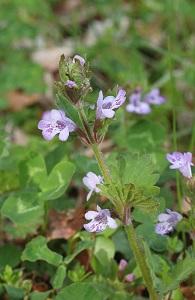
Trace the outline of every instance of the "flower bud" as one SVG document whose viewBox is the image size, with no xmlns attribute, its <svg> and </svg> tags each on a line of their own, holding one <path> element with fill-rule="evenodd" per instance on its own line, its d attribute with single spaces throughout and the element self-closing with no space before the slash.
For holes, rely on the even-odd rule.
<svg viewBox="0 0 195 300">
<path fill-rule="evenodd" d="M 91 90 L 88 67 L 85 61 L 81 56 L 77 55 L 75 55 L 73 59 L 69 58 L 65 58 L 63 54 L 60 59 L 59 66 L 59 70 L 60 80 L 61 81 L 57 83 L 58 90 L 60 87 L 60 90 L 68 100 L 75 104 L 81 99 Z"/>
</svg>

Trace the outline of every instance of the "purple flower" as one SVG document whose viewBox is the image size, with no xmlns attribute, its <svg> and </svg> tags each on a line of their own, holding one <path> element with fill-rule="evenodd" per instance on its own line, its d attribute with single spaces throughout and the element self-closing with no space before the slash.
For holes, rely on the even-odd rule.
<svg viewBox="0 0 195 300">
<path fill-rule="evenodd" d="M 112 218 L 109 210 L 107 209 L 101 209 L 97 204 L 97 211 L 88 211 L 85 215 L 85 219 L 87 220 L 91 220 L 88 224 L 84 224 L 85 231 L 86 230 L 90 232 L 100 232 L 104 231 L 107 227 L 114 229 L 118 226 L 117 225 L 116 221 Z"/>
<path fill-rule="evenodd" d="M 192 159 L 192 153 L 188 152 L 186 153 L 174 152 L 170 154 L 167 154 L 166 158 L 171 164 L 170 169 L 179 169 L 179 170 L 182 174 L 184 176 L 188 178 L 190 178 L 192 177 L 191 166 L 193 166 Z"/>
<path fill-rule="evenodd" d="M 133 94 L 129 97 L 130 102 L 129 103 L 126 107 L 126 110 L 129 112 L 138 114 L 143 115 L 149 114 L 151 111 L 150 105 L 149 104 L 142 101 L 142 95 L 141 90 L 135 90 Z"/>
<path fill-rule="evenodd" d="M 84 66 L 85 62 L 85 59 L 79 55 L 75 55 L 73 58 L 73 62 L 76 63 L 74 62 L 79 61 L 80 65 L 83 66 Z"/>
<path fill-rule="evenodd" d="M 42 117 L 42 121 L 41 119 L 38 124 L 38 129 L 42 130 L 42 134 L 45 140 L 52 140 L 55 135 L 59 134 L 59 138 L 61 141 L 65 141 L 69 138 L 69 133 L 75 131 L 76 127 L 75 123 L 73 121 L 66 117 L 64 112 L 60 110 L 53 109 L 53 110 L 45 112 Z"/>
<path fill-rule="evenodd" d="M 166 212 L 168 213 L 161 213 L 158 217 L 158 221 L 160 222 L 156 224 L 155 231 L 156 233 L 161 235 L 165 235 L 169 233 L 174 230 L 174 229 L 178 222 L 182 219 L 182 215 L 176 212 L 169 210 L 171 209 L 166 209 Z"/>
<path fill-rule="evenodd" d="M 112 96 L 108 96 L 104 98 L 103 99 L 103 94 L 101 90 L 99 93 L 99 94 L 97 102 L 96 118 L 98 119 L 113 118 L 115 114 L 115 112 L 114 110 L 119 108 L 125 101 L 126 97 L 126 92 L 122 89 L 121 88 L 116 96 L 117 97 Z"/>
<path fill-rule="evenodd" d="M 98 176 L 94 173 L 92 172 L 88 172 L 84 178 L 83 177 L 83 182 L 87 187 L 90 190 L 87 196 L 87 201 L 89 200 L 93 192 L 99 193 L 100 191 L 100 189 L 96 186 L 99 184 L 103 183 L 103 179 L 102 176 Z"/>
<path fill-rule="evenodd" d="M 128 264 L 128 263 L 125 259 L 121 259 L 119 263 L 119 271 L 124 271 Z"/>
<path fill-rule="evenodd" d="M 76 85 L 75 81 L 69 80 L 67 80 L 65 84 L 65 86 L 70 87 L 68 88 L 73 88 L 77 87 L 77 83 Z"/>
<path fill-rule="evenodd" d="M 146 95 L 144 98 L 144 101 L 149 104 L 160 105 L 164 103 L 165 102 L 165 98 L 164 97 L 160 95 L 160 93 L 159 89 L 155 88 L 153 89 L 147 94 Z"/>
<path fill-rule="evenodd" d="M 134 281 L 135 279 L 135 275 L 132 273 L 130 273 L 125 276 L 125 281 L 130 282 Z"/>
</svg>

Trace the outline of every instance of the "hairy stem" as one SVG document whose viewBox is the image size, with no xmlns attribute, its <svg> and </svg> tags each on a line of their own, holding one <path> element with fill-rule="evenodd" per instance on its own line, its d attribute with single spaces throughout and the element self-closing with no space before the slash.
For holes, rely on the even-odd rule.
<svg viewBox="0 0 195 300">
<path fill-rule="evenodd" d="M 112 181 L 112 180 L 108 169 L 105 162 L 101 151 L 100 150 L 98 145 L 96 144 L 92 144 L 91 146 L 93 151 L 98 164 L 99 168 L 100 169 L 105 180 L 105 182 L 110 183 L 111 185 Z"/>
<path fill-rule="evenodd" d="M 151 300 L 157 300 L 159 299 L 157 294 L 154 288 L 152 278 L 150 272 L 149 265 L 148 267 L 144 251 L 141 246 L 140 241 L 138 241 L 135 230 L 132 223 L 125 226 L 125 230 L 127 235 L 130 246 L 132 249 L 135 259 L 137 263 L 140 268 L 145 284 L 149 293 L 150 297 Z M 112 184 L 112 181 L 110 173 L 108 168 L 105 162 L 102 154 L 97 144 L 92 144 L 91 146 L 92 148 L 97 161 L 100 169 L 104 178 L 105 182 Z"/>
<path fill-rule="evenodd" d="M 79 117 L 82 124 L 83 128 L 88 140 L 89 140 L 90 143 L 95 143 L 94 138 L 88 125 L 88 122 L 83 108 L 82 103 L 79 103 L 78 112 Z"/>
<path fill-rule="evenodd" d="M 130 246 L 132 250 L 137 263 L 140 269 L 146 286 L 149 294 L 150 296 L 150 300 L 158 300 L 159 298 L 154 288 L 153 283 L 153 282 L 148 264 L 147 263 L 144 251 L 143 245 L 142 245 L 140 240 L 138 240 L 135 230 L 132 223 L 129 223 L 131 224 L 125 226 L 125 230 L 127 235 Z"/>
</svg>

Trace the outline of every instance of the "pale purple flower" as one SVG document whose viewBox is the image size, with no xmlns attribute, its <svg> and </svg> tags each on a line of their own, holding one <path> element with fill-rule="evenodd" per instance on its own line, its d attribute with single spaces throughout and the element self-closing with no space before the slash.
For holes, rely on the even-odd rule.
<svg viewBox="0 0 195 300">
<path fill-rule="evenodd" d="M 65 84 L 65 86 L 70 87 L 68 88 L 73 88 L 77 87 L 77 86 L 76 82 L 71 80 L 67 80 Z"/>
<path fill-rule="evenodd" d="M 128 264 L 128 263 L 125 259 L 121 259 L 119 263 L 119 271 L 124 271 Z"/>
<path fill-rule="evenodd" d="M 38 129 L 42 130 L 42 134 L 45 140 L 52 140 L 55 135 L 59 134 L 59 138 L 61 141 L 65 141 L 69 138 L 69 133 L 74 131 L 76 129 L 76 125 L 73 121 L 66 117 L 64 112 L 60 110 L 53 109 L 50 111 L 46 111 L 48 112 L 43 113 L 42 119 L 39 121 L 38 125 Z"/>
<path fill-rule="evenodd" d="M 141 90 L 135 90 L 133 94 L 129 97 L 130 102 L 129 103 L 126 107 L 126 110 L 129 112 L 138 114 L 143 115 L 149 114 L 151 111 L 150 105 L 142 100 L 142 95 Z"/>
<path fill-rule="evenodd" d="M 165 98 L 164 97 L 160 95 L 160 92 L 158 88 L 155 88 L 153 89 L 147 94 L 146 95 L 144 98 L 144 101 L 149 104 L 160 105 L 164 103 L 165 102 Z"/>
<path fill-rule="evenodd" d="M 185 153 L 177 152 L 172 152 L 174 153 L 167 154 L 166 159 L 171 163 L 170 168 L 171 169 L 178 169 L 182 174 L 184 176 L 188 178 L 191 178 L 192 176 L 191 166 L 193 166 L 192 159 L 192 153 L 190 152 Z"/>
<path fill-rule="evenodd" d="M 91 220 L 88 224 L 84 224 L 84 228 L 89 232 L 100 232 L 104 231 L 107 227 L 114 229 L 117 228 L 117 224 L 116 222 L 111 216 L 109 209 L 101 209 L 97 204 L 97 211 L 88 211 L 85 215 L 85 219 L 87 220 Z"/>
<path fill-rule="evenodd" d="M 135 280 L 135 275 L 132 273 L 130 273 L 126 275 L 124 279 L 126 280 L 124 281 L 131 282 Z"/>
<path fill-rule="evenodd" d="M 84 178 L 83 177 L 83 182 L 87 187 L 89 190 L 89 192 L 87 196 L 87 201 L 89 200 L 93 192 L 99 193 L 100 191 L 100 189 L 96 186 L 98 185 L 102 183 L 103 183 L 103 177 L 99 175 L 98 176 L 94 173 L 92 172 L 88 172 Z"/>
<path fill-rule="evenodd" d="M 169 233 L 174 230 L 174 229 L 178 222 L 182 219 L 182 215 L 176 212 L 169 210 L 171 209 L 166 209 L 166 212 L 168 213 L 161 213 L 158 217 L 158 221 L 160 222 L 156 224 L 155 231 L 156 233 L 161 235 L 165 235 Z"/>
<path fill-rule="evenodd" d="M 155 231 L 156 233 L 161 235 L 165 235 L 169 233 L 173 230 L 173 227 L 167 222 L 163 222 L 161 223 L 157 223 L 155 227 Z"/>
<path fill-rule="evenodd" d="M 73 58 L 73 62 L 76 63 L 74 62 L 79 61 L 80 65 L 83 66 L 84 66 L 85 62 L 85 59 L 79 55 L 75 55 Z"/>
<path fill-rule="evenodd" d="M 117 109 L 125 102 L 126 96 L 125 97 L 126 93 L 123 89 L 120 89 L 117 94 L 116 97 L 112 96 L 108 96 L 104 98 L 103 95 L 102 91 L 99 92 L 99 94 L 97 102 L 96 118 L 98 119 L 113 118 L 115 114 L 115 109 Z"/>
</svg>

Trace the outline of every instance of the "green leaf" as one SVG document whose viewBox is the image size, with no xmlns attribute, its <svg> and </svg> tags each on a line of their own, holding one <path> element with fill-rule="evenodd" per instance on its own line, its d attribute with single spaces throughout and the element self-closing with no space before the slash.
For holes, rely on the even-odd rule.
<svg viewBox="0 0 195 300">
<path fill-rule="evenodd" d="M 117 134 L 116 138 L 119 144 L 119 146 L 121 146 L 121 142 L 127 147 L 128 151 L 134 152 L 145 153 L 149 153 L 153 152 L 162 151 L 162 145 L 164 141 L 166 136 L 165 133 L 166 133 L 164 128 L 163 128 L 161 124 L 147 120 L 139 120 L 139 121 L 129 128 L 126 129 L 126 134 L 128 134 L 124 137 L 122 142 L 119 134 Z"/>
<path fill-rule="evenodd" d="M 34 291 L 36 292 L 32 292 L 30 295 L 30 300 L 47 300 L 50 293 L 50 291 L 44 292 L 40 292 Z"/>
<path fill-rule="evenodd" d="M 8 285 L 9 284 L 5 284 L 4 286 L 8 295 L 9 295 L 10 299 L 14 299 L 12 300 L 19 299 L 24 299 L 24 289 Z"/>
<path fill-rule="evenodd" d="M 7 198 L 7 199 L 4 203 L 1 210 L 3 216 L 8 218 L 12 220 L 12 222 L 25 226 L 27 226 L 31 224 L 35 224 L 43 222 L 42 221 L 42 217 L 44 212 L 43 210 L 43 206 L 40 202 L 40 200 L 37 195 L 36 193 L 32 193 L 27 191 L 23 191 L 25 192 L 16 193 Z"/>
<path fill-rule="evenodd" d="M 94 253 L 98 258 L 98 252 L 102 250 L 104 250 L 105 251 L 108 258 L 109 259 L 113 258 L 115 253 L 115 247 L 113 241 L 105 237 L 101 236 L 97 237 L 96 239 Z"/>
<path fill-rule="evenodd" d="M 68 69 L 67 64 L 65 60 L 65 56 L 63 55 L 61 55 L 59 63 L 59 75 L 62 82 L 66 82 L 68 80 L 68 76 L 67 75 Z"/>
<path fill-rule="evenodd" d="M 0 171 L 0 195 L 7 192 L 13 191 L 18 189 L 20 185 L 18 178 L 18 171 L 16 170 L 4 170 Z"/>
<path fill-rule="evenodd" d="M 51 200 L 55 199 L 59 197 L 64 193 L 70 182 L 75 171 L 75 167 L 73 163 L 66 161 L 61 161 L 54 167 L 46 180 L 42 182 L 41 183 L 40 187 L 42 191 L 41 196 L 43 199 L 47 200 Z"/>
<path fill-rule="evenodd" d="M 35 185 L 40 186 L 41 184 L 41 182 L 45 181 L 47 177 L 47 171 L 44 158 L 43 157 L 41 154 L 39 154 L 31 152 L 27 159 L 20 164 L 20 178 L 21 186 L 28 185 L 32 185 L 32 183 L 37 184 Z"/>
<path fill-rule="evenodd" d="M 22 260 L 27 260 L 33 262 L 37 261 L 38 260 L 43 260 L 52 265 L 57 266 L 62 263 L 62 256 L 55 252 L 49 249 L 47 245 L 47 241 L 45 237 L 41 236 L 38 236 L 30 241 L 26 246 L 23 252 L 22 256 Z"/>
<path fill-rule="evenodd" d="M 128 154 L 118 156 L 114 153 L 109 157 L 108 163 L 111 169 L 111 173 L 115 182 L 120 182 L 124 184 L 133 184 L 136 188 L 138 187 L 143 189 L 149 192 L 153 193 L 152 189 L 159 178 L 159 174 L 157 172 L 157 168 L 154 164 L 151 155 L 145 154 L 146 155 L 134 154 Z"/>
<path fill-rule="evenodd" d="M 89 240 L 87 241 L 80 241 L 77 245 L 73 253 L 65 257 L 64 262 L 66 264 L 68 264 L 81 252 L 92 247 L 94 245 L 94 241 Z"/>
<path fill-rule="evenodd" d="M 191 274 L 195 273 L 195 259 L 194 257 L 190 257 L 190 255 L 187 255 L 184 259 L 178 262 L 167 275 L 168 276 L 164 276 L 164 279 L 159 288 L 160 292 L 165 294 L 169 292 L 178 288 L 181 282 L 185 281 Z"/>
<path fill-rule="evenodd" d="M 150 155 L 138 155 L 134 154 L 136 155 L 129 155 L 125 157 L 126 165 L 123 175 L 123 179 L 125 183 L 132 183 L 137 187 L 142 187 L 147 189 L 152 186 L 156 183 L 159 177 L 159 173 L 158 175 L 156 171 L 156 168 L 153 163 L 152 159 Z"/>
<path fill-rule="evenodd" d="M 66 266 L 62 265 L 60 265 L 57 269 L 57 270 L 53 278 L 52 279 L 52 287 L 55 289 L 60 289 L 63 285 L 64 280 L 66 276 Z"/>
<path fill-rule="evenodd" d="M 132 206 L 136 208 L 141 208 L 139 209 L 147 211 L 149 212 L 153 212 L 157 211 L 157 210 L 159 206 L 159 202 L 154 198 L 144 196 L 141 192 L 140 194 L 133 198 L 132 202 Z"/>
<path fill-rule="evenodd" d="M 123 254 L 125 258 L 129 260 L 133 255 L 131 249 L 129 249 L 129 245 L 126 234 L 125 234 L 124 230 L 121 229 L 123 228 L 120 228 L 112 235 L 112 239 L 115 245 L 115 248 L 116 252 L 119 252 Z"/>
<path fill-rule="evenodd" d="M 102 296 L 94 287 L 91 283 L 82 283 L 78 282 L 80 283 L 74 283 L 64 288 L 55 298 L 55 300 L 66 300 L 64 299 L 73 300 L 77 299 L 82 300 L 92 299 L 95 300 L 103 300 L 102 297 Z"/>
<path fill-rule="evenodd" d="M 20 262 L 20 259 L 22 252 L 21 248 L 17 246 L 11 244 L 7 244 L 0 247 L 0 270 L 1 270 L 7 265 L 11 266 L 12 268 L 17 266 Z"/>
<path fill-rule="evenodd" d="M 71 119 L 72 120 L 81 128 L 82 128 L 82 125 L 80 121 L 77 108 L 70 103 L 62 94 L 58 92 L 56 96 L 57 98 L 56 102 L 59 109 L 60 109 L 64 110 Z"/>
<path fill-rule="evenodd" d="M 154 251 L 161 252 L 165 251 L 167 246 L 166 247 L 167 243 L 166 238 L 162 237 L 158 235 L 154 232 L 154 225 L 150 223 L 151 224 L 144 223 L 146 224 L 142 224 L 137 227 L 136 230 L 138 234 L 139 235 L 146 239 L 149 245 Z"/>
</svg>

